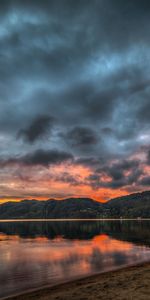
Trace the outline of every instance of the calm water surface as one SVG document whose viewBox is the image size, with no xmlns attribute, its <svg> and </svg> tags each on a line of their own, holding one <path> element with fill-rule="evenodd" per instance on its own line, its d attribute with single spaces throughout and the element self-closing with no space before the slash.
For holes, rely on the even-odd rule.
<svg viewBox="0 0 150 300">
<path fill-rule="evenodd" d="M 59 282 L 69 280 L 83 276 L 102 272 L 122 267 L 123 266 L 150 260 L 150 221 L 88 221 L 36 222 L 0 222 L 0 298 L 35 288 L 43 287 L 45 285 L 52 285 Z"/>
</svg>

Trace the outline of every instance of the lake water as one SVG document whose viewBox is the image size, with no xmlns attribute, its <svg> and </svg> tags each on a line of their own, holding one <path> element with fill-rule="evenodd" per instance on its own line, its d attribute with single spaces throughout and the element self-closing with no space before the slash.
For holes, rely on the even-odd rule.
<svg viewBox="0 0 150 300">
<path fill-rule="evenodd" d="M 69 280 L 122 267 L 128 265 L 150 260 L 150 221 L 144 221 L 76 221 L 44 222 L 40 221 L 36 222 L 0 222 L 0 298 L 36 288 L 43 287 L 47 285 L 53 285 L 60 282 Z"/>
</svg>

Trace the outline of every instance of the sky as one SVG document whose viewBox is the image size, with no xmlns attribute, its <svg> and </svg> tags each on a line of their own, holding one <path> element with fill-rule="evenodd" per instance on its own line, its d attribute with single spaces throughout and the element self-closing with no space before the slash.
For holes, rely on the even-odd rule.
<svg viewBox="0 0 150 300">
<path fill-rule="evenodd" d="M 144 0 L 46 0 L 42 1 L 36 0 L 0 0 L 0 7 L 0 201 L 27 199 L 39 199 L 75 197 L 90 197 L 100 201 L 105 201 L 111 198 L 134 192 L 148 190 L 150 186 L 150 57 L 150 0 Z"/>
</svg>

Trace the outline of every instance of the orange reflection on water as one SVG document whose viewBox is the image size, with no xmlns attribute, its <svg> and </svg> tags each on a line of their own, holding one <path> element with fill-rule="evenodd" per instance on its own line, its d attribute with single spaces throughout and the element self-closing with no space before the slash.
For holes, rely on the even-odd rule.
<svg viewBox="0 0 150 300">
<path fill-rule="evenodd" d="M 100 247 L 101 252 L 109 252 L 118 250 L 123 252 L 132 249 L 132 244 L 127 242 L 117 240 L 113 239 L 112 239 L 107 235 L 102 234 L 102 235 L 95 236 L 92 241 L 94 245 Z"/>
<path fill-rule="evenodd" d="M 18 241 L 20 240 L 19 236 L 17 235 L 10 236 L 2 233 L 0 233 L 0 241 L 5 241 L 9 240 Z"/>
<path fill-rule="evenodd" d="M 21 253 L 18 248 L 20 247 L 19 243 L 14 246 L 13 244 L 14 249 L 12 249 L 11 253 L 13 260 L 18 250 L 20 258 L 27 257 L 29 256 L 32 262 L 37 261 L 37 259 L 42 262 L 52 261 L 54 263 L 61 261 L 67 260 L 68 257 L 72 257 L 74 256 L 78 258 L 82 258 L 82 269 L 89 269 L 88 258 L 93 255 L 93 253 L 95 250 L 104 256 L 110 255 L 112 253 L 119 252 L 125 254 L 131 251 L 133 247 L 132 243 L 117 240 L 112 238 L 105 234 L 101 234 L 96 236 L 90 240 L 67 240 L 60 236 L 57 237 L 50 241 L 47 237 L 36 237 L 33 239 L 27 238 L 26 243 L 27 247 L 22 248 Z M 11 236 L 8 236 L 4 234 L 0 234 L 0 240 L 6 241 L 10 240 L 13 242 L 18 241 L 22 241 L 22 239 L 15 235 Z M 36 250 L 36 255 L 34 254 Z M 34 245 L 34 247 L 30 247 Z"/>
<path fill-rule="evenodd" d="M 38 232 L 40 232 L 42 224 L 37 225 L 39 231 L 36 231 L 35 224 L 31 223 L 30 227 L 23 223 L 14 224 L 14 230 L 10 231 L 13 225 L 12 223 L 9 224 L 2 224 L 1 231 L 6 230 L 0 233 L 1 248 L 0 255 L 1 268 L 0 269 L 0 297 L 5 296 L 9 296 L 15 293 L 32 288 L 38 288 L 46 284 L 51 285 L 55 284 L 61 281 L 71 280 L 79 277 L 102 272 L 118 268 L 119 267 L 149 259 L 150 257 L 150 249 L 143 246 L 138 246 L 134 243 L 113 238 L 108 234 L 102 234 L 102 232 L 91 236 L 93 223 L 89 226 L 82 224 L 82 230 L 81 227 L 81 223 L 76 227 L 69 227 L 69 223 L 66 225 L 65 230 L 61 232 L 62 227 L 64 224 L 49 224 L 49 227 L 45 226 L 43 230 L 44 233 L 38 236 Z M 60 227 L 56 234 L 52 235 L 53 231 L 59 225 Z M 7 235 L 6 232 L 14 232 L 14 235 Z M 50 233 L 53 238 L 48 238 Z M 122 226 L 119 222 L 119 227 Z M 15 234 L 18 230 L 18 235 Z M 81 231 L 81 236 L 78 232 Z M 113 230 L 111 226 L 110 231 Z M 73 228 L 74 228 L 74 236 L 73 233 Z M 117 232 L 119 233 L 119 228 Z"/>
</svg>

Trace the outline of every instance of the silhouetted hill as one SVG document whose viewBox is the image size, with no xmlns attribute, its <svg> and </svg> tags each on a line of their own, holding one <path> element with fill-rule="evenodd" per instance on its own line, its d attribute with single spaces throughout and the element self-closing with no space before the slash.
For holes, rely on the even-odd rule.
<svg viewBox="0 0 150 300">
<path fill-rule="evenodd" d="M 138 193 L 116 198 L 109 201 L 106 205 L 107 215 L 109 215 L 112 217 L 118 217 L 116 216 L 129 218 L 140 217 L 149 218 L 150 216 L 150 191 L 144 191 L 146 192 Z"/>
<path fill-rule="evenodd" d="M 43 219 L 48 218 L 52 219 L 67 218 L 73 219 L 86 218 L 118 218 L 122 217 L 129 218 L 135 218 L 139 217 L 146 218 L 150 218 L 150 191 L 145 191 L 145 192 L 133 194 L 122 197 L 116 198 L 111 200 L 106 203 L 101 203 L 88 198 L 70 198 L 63 200 L 59 201 L 53 199 L 45 201 L 29 200 L 25 200 L 18 202 L 8 202 L 0 205 L 0 219 Z"/>
</svg>

